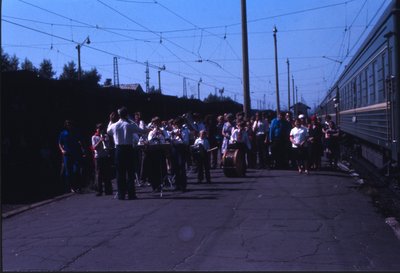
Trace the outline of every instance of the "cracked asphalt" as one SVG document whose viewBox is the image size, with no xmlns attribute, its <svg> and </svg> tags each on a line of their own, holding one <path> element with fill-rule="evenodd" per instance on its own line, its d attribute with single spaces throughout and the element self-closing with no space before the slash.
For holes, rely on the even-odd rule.
<svg viewBox="0 0 400 273">
<path fill-rule="evenodd" d="M 2 271 L 203 271 L 207 270 L 246 271 L 290 271 L 294 270 L 315 271 L 400 271 L 400 241 L 374 205 L 370 197 L 360 192 L 354 185 L 354 179 L 345 172 L 326 170 L 299 175 L 295 170 L 249 170 L 245 178 L 228 178 L 219 170 L 212 170 L 212 184 L 196 184 L 193 174 L 189 179 L 188 192 L 184 193 L 165 190 L 162 197 L 156 193 L 151 193 L 151 187 L 137 187 L 139 199 L 121 201 L 109 196 L 96 197 L 93 193 L 75 194 L 33 208 L 2 220 Z"/>
</svg>

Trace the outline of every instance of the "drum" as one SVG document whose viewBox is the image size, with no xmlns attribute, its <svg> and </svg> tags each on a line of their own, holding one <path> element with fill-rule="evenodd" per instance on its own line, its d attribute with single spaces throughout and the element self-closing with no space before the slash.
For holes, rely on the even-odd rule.
<svg viewBox="0 0 400 273">
<path fill-rule="evenodd" d="M 239 149 L 227 149 L 222 158 L 222 166 L 225 176 L 230 177 L 240 177 L 245 175 L 246 167 L 245 169 L 244 153 Z"/>
</svg>

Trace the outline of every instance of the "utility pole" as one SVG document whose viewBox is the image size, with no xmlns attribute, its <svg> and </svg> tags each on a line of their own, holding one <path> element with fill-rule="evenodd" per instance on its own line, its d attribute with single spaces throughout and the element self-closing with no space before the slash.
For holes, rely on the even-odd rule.
<svg viewBox="0 0 400 273">
<path fill-rule="evenodd" d="M 82 73 L 81 68 L 81 63 L 80 50 L 82 46 L 86 43 L 86 44 L 90 44 L 91 42 L 89 38 L 89 36 L 87 36 L 87 38 L 81 43 L 76 46 L 76 48 L 78 52 L 78 80 L 81 80 Z"/>
<path fill-rule="evenodd" d="M 119 86 L 119 79 L 118 64 L 118 60 L 117 62 L 118 58 L 116 57 L 114 57 L 113 60 L 114 76 L 114 86 L 119 88 L 120 84 Z"/>
<path fill-rule="evenodd" d="M 298 105 L 297 105 L 299 102 L 297 95 L 297 84 L 296 86 L 296 116 L 299 114 L 298 111 L 297 107 L 298 109 Z"/>
<path fill-rule="evenodd" d="M 202 78 L 200 78 L 198 82 L 198 98 L 200 101 L 200 83 L 202 82 Z"/>
<path fill-rule="evenodd" d="M 161 80 L 160 77 L 161 79 L 160 75 L 161 71 L 159 69 L 158 72 L 158 76 L 159 90 L 160 94 L 161 92 Z"/>
<path fill-rule="evenodd" d="M 276 26 L 274 24 L 273 33 L 274 40 L 275 54 L 275 65 L 276 83 L 276 92 L 277 110 L 277 116 L 279 116 L 280 110 L 279 93 L 279 86 L 278 69 L 278 65 L 277 48 L 277 40 L 276 36 L 277 30 Z"/>
<path fill-rule="evenodd" d="M 147 60 L 146 63 L 146 72 L 145 70 L 146 76 L 146 93 L 149 93 L 150 88 L 150 84 L 149 82 L 150 78 L 149 73 L 149 65 Z"/>
<path fill-rule="evenodd" d="M 266 94 L 263 94 L 263 108 L 265 111 L 266 107 Z"/>
<path fill-rule="evenodd" d="M 186 79 L 184 76 L 183 81 L 183 97 L 186 98 L 187 98 L 187 90 Z"/>
<path fill-rule="evenodd" d="M 161 79 L 160 75 L 161 71 L 166 69 L 165 65 L 161 66 L 163 67 L 159 67 L 158 72 L 158 76 L 159 88 L 159 92 L 162 93 L 161 88 Z"/>
<path fill-rule="evenodd" d="M 289 59 L 287 59 L 287 63 L 288 75 L 288 111 L 290 111 L 290 68 Z"/>
<path fill-rule="evenodd" d="M 294 109 L 296 103 L 297 103 L 295 100 L 295 93 L 294 78 L 292 73 L 292 86 L 293 100 L 293 105 L 294 103 L 293 108 L 293 113 L 295 109 L 295 107 Z"/>
<path fill-rule="evenodd" d="M 251 104 L 250 101 L 249 78 L 249 71 L 248 48 L 247 19 L 246 0 L 241 0 L 241 14 L 242 36 L 242 50 L 243 64 L 242 62 L 243 68 L 243 96 L 244 100 L 243 107 L 243 113 L 244 111 L 246 117 L 250 117 Z"/>
</svg>

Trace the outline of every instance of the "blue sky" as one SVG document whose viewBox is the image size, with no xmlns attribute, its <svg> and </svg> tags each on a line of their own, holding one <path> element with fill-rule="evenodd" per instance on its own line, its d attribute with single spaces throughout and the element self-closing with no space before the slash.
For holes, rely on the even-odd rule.
<svg viewBox="0 0 400 273">
<path fill-rule="evenodd" d="M 184 78 L 186 78 L 187 95 L 197 97 L 199 78 L 201 99 L 223 87 L 225 95 L 243 104 L 242 67 L 241 0 L 2 0 L 2 48 L 10 55 L 15 54 L 22 61 L 27 57 L 37 68 L 43 59 L 50 59 L 58 77 L 64 65 L 71 61 L 78 63 L 77 44 L 83 42 L 89 35 L 91 43 L 81 47 L 81 69 L 88 70 L 95 67 L 102 76 L 101 83 L 107 78 L 113 79 L 113 58 L 118 56 L 119 84 L 139 83 L 145 90 L 146 84 L 145 63 L 149 62 L 150 86 L 158 87 L 158 69 L 165 65 L 165 70 L 161 71 L 161 87 L 164 94 L 182 97 Z M 299 100 L 312 107 L 322 100 L 328 90 L 390 2 L 385 0 L 247 0 L 251 109 L 263 108 L 276 109 L 273 26 L 277 28 L 280 104 L 282 111 L 288 108 L 288 75 L 287 58 L 290 64 L 290 85 L 293 77 Z"/>
</svg>

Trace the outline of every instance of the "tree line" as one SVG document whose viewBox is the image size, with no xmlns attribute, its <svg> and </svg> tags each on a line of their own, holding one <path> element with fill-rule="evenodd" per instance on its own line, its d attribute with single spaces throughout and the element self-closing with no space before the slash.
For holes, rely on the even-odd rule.
<svg viewBox="0 0 400 273">
<path fill-rule="evenodd" d="M 63 66 L 63 71 L 57 79 L 56 75 L 56 71 L 54 71 L 52 63 L 50 59 L 43 59 L 39 66 L 40 67 L 35 67 L 31 61 L 27 57 L 21 62 L 19 58 L 14 54 L 11 56 L 3 51 L 1 47 L 1 72 L 26 71 L 32 72 L 44 79 L 67 80 L 78 80 L 78 71 L 77 66 L 73 60 Z M 102 76 L 95 67 L 89 70 L 82 70 L 81 81 L 88 85 L 95 86 L 99 86 Z M 234 102 L 229 96 L 223 96 L 223 88 L 219 95 L 213 94 L 210 93 L 204 100 L 204 102 L 218 102 L 225 101 Z M 156 93 L 161 94 L 161 90 L 153 86 L 151 86 L 148 93 Z M 102 86 L 107 87 L 112 86 L 112 79 L 106 78 Z M 190 95 L 189 99 L 195 99 L 194 95 Z"/>
<path fill-rule="evenodd" d="M 69 62 L 63 66 L 63 71 L 57 79 L 55 76 L 57 71 L 54 71 L 52 63 L 50 59 L 43 59 L 39 66 L 40 67 L 35 67 L 31 61 L 27 57 L 21 62 L 19 58 L 15 54 L 11 56 L 4 52 L 3 48 L 1 48 L 1 72 L 5 72 L 16 71 L 20 70 L 33 72 L 40 77 L 44 79 L 74 80 L 78 80 L 78 71 L 76 65 L 74 61 Z M 98 72 L 96 68 L 93 68 L 89 70 L 82 70 L 82 75 L 81 80 L 85 82 L 90 83 L 94 85 L 98 85 L 100 81 L 102 76 Z M 105 84 L 111 85 L 111 79 L 106 79 Z"/>
</svg>

